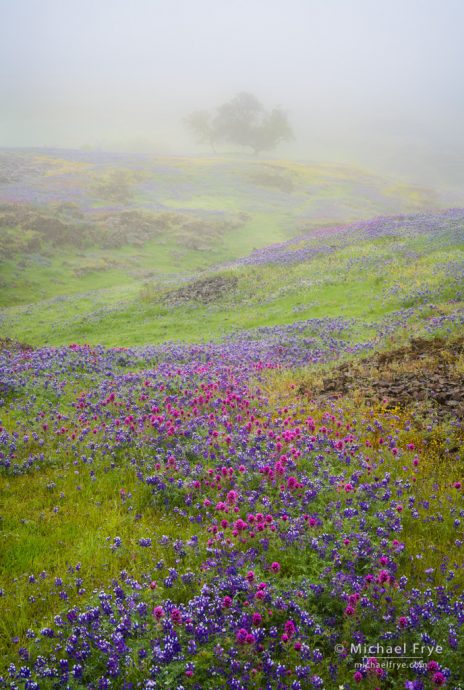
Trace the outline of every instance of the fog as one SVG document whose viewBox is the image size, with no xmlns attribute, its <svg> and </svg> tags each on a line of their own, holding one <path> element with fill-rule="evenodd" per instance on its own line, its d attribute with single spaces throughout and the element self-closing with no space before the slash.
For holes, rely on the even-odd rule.
<svg viewBox="0 0 464 690">
<path fill-rule="evenodd" d="M 464 183 L 464 40 L 464 2 L 458 0 L 278 0 L 23 0 L 0 0 L 0 147 L 36 146 L 93 147 L 175 154 L 209 154 L 207 147 L 197 146 L 181 121 L 191 110 L 214 108 L 243 90 L 254 94 L 266 107 L 281 106 L 287 114 L 296 136 L 293 142 L 278 147 L 270 156 L 355 165 L 426 184 L 454 186 Z M 231 146 L 223 146 L 220 152 L 231 153 Z"/>
</svg>

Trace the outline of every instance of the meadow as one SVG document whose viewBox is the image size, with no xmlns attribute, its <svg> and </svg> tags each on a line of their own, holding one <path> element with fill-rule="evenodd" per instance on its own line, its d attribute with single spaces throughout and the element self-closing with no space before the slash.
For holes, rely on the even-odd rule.
<svg viewBox="0 0 464 690">
<path fill-rule="evenodd" d="M 451 197 L 354 170 L 239 158 L 150 158 L 88 152 L 2 152 L 0 187 L 1 292 L 0 405 L 1 540 L 0 559 L 0 687 L 25 690 L 68 688 L 291 690 L 464 688 L 464 503 L 464 387 L 463 301 L 464 209 Z"/>
<path fill-rule="evenodd" d="M 320 230 L 379 216 L 417 213 L 458 204 L 453 197 L 347 168 L 308 165 L 291 162 L 228 158 L 176 158 L 158 159 L 89 152 L 4 152 L 0 156 L 0 318 L 4 333 L 33 345 L 57 345 L 78 340 L 95 344 L 122 345 L 159 343 L 170 339 L 197 340 L 219 337 L 239 328 L 296 321 L 292 311 L 309 316 L 351 310 L 339 289 L 347 283 L 345 273 L 359 294 L 372 288 L 372 280 L 380 278 L 375 262 L 409 261 L 408 250 L 422 255 L 421 237 L 401 239 L 401 229 L 375 233 L 367 228 L 347 234 Z M 175 311 L 166 292 L 208 275 L 223 270 L 239 282 L 229 300 L 233 305 L 240 301 L 240 309 L 230 309 L 227 293 L 209 295 L 206 306 L 187 299 L 177 300 Z M 446 259 L 446 246 L 452 262 L 455 239 L 444 239 L 436 249 L 430 244 L 430 229 L 424 253 L 432 262 Z M 303 249 L 280 262 L 275 245 L 283 244 L 282 252 Z M 385 287 L 394 285 L 394 275 L 385 275 Z M 288 275 L 289 264 L 297 264 L 293 275 Z M 365 262 L 358 271 L 352 260 Z M 220 316 L 226 305 L 228 310 L 227 318 Z M 265 298 L 265 309 L 256 311 Z"/>
</svg>

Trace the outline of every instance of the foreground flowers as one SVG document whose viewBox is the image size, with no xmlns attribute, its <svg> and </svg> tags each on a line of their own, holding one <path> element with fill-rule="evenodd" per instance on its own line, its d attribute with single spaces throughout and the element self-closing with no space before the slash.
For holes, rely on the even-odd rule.
<svg viewBox="0 0 464 690">
<path fill-rule="evenodd" d="M 458 464 L 448 466 L 446 479 L 433 475 L 426 438 L 414 431 L 408 418 L 382 408 L 361 411 L 344 402 L 314 406 L 291 385 L 282 388 L 276 403 L 265 398 L 266 373 L 288 363 L 286 353 L 280 358 L 262 343 L 243 343 L 241 349 L 207 346 L 148 348 L 139 352 L 77 346 L 3 355 L 12 390 L 1 434 L 3 472 L 8 481 L 46 471 L 58 459 L 76 480 L 75 493 L 82 490 L 81 474 L 89 477 L 90 497 L 109 476 L 121 522 L 112 534 L 99 537 L 107 560 L 126 559 L 127 568 L 92 587 L 92 567 L 59 566 L 50 558 L 50 572 L 29 573 L 17 600 L 12 582 L 4 593 L 7 610 L 19 601 L 39 601 L 47 586 L 54 595 L 37 624 L 23 625 L 3 675 L 2 686 L 13 688 L 244 688 L 387 688 L 458 688 L 463 661 L 459 638 L 464 621 L 462 516 L 462 474 Z M 356 653 L 357 644 L 387 643 L 407 647 L 420 642 L 442 650 L 416 667 L 398 668 Z M 121 533 L 122 523 L 129 522 L 134 533 L 143 518 L 151 527 L 146 535 Z M 300 342 L 296 361 L 314 356 Z M 60 525 L 62 512 L 57 504 L 53 526 Z M 331 358 L 329 344 L 316 355 Z M 321 324 L 321 343 L 331 340 Z M 43 491 L 56 491 L 49 483 Z"/>
</svg>

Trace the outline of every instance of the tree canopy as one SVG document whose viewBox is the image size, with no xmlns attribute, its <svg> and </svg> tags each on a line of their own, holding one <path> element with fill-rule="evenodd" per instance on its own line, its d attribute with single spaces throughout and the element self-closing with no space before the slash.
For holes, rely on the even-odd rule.
<svg viewBox="0 0 464 690">
<path fill-rule="evenodd" d="M 194 111 L 185 120 L 185 124 L 194 135 L 198 143 L 208 143 L 215 152 L 217 143 L 225 142 L 251 148 L 255 154 L 275 148 L 280 142 L 287 141 L 293 138 L 293 133 L 285 113 L 279 106 L 267 112 L 254 95 L 242 92 L 229 101 L 218 107 L 213 113 L 203 110 Z"/>
</svg>

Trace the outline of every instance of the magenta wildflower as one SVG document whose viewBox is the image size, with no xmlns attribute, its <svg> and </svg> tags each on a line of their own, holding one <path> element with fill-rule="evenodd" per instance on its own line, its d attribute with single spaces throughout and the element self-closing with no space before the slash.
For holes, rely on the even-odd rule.
<svg viewBox="0 0 464 690">
<path fill-rule="evenodd" d="M 157 620 L 161 620 L 161 618 L 163 618 L 165 614 L 164 609 L 160 606 L 156 606 L 153 610 L 153 615 Z"/>
</svg>

